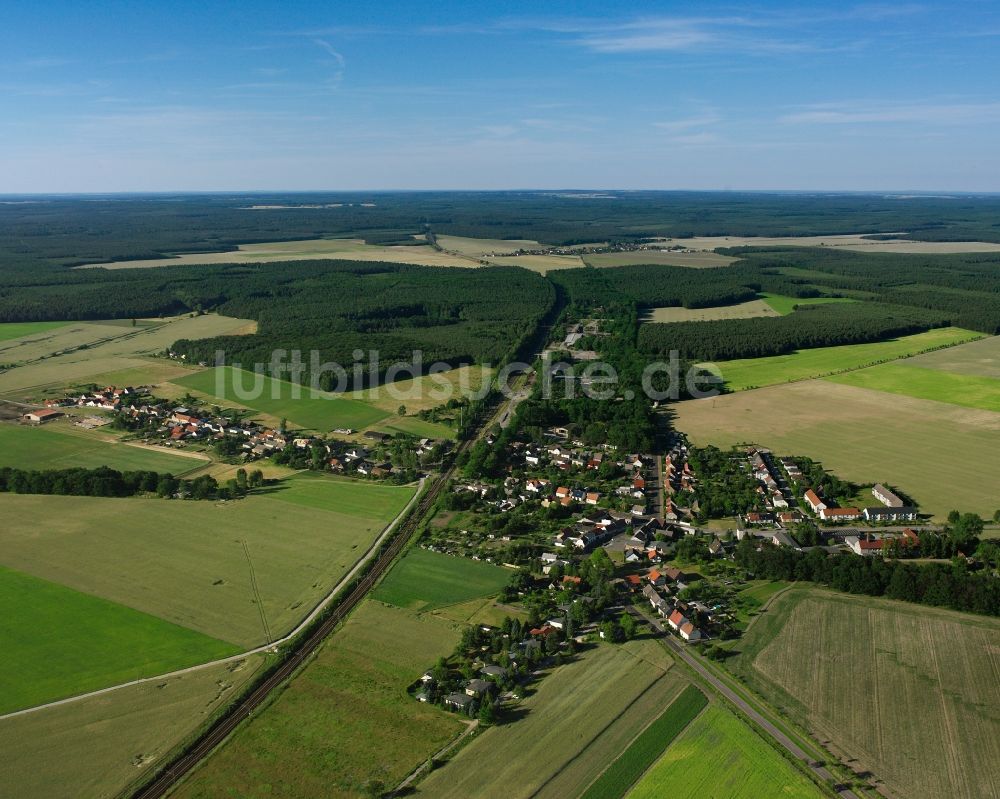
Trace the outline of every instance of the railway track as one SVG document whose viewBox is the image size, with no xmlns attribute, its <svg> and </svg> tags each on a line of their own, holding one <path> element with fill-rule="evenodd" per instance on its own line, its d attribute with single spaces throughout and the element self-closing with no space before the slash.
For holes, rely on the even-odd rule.
<svg viewBox="0 0 1000 799">
<path fill-rule="evenodd" d="M 313 630 L 309 632 L 281 664 L 248 694 L 238 701 L 153 779 L 129 795 L 134 799 L 157 799 L 164 796 L 188 773 L 220 744 L 267 699 L 271 692 L 288 680 L 294 673 L 364 598 L 413 536 L 421 519 L 427 514 L 436 499 L 452 477 L 456 468 L 453 464 L 435 480 L 418 503 L 400 525 L 388 544 L 375 559 L 371 567 L 347 596 L 343 598 Z M 456 458 L 474 442 L 474 437 L 462 443 L 456 451 Z"/>
</svg>

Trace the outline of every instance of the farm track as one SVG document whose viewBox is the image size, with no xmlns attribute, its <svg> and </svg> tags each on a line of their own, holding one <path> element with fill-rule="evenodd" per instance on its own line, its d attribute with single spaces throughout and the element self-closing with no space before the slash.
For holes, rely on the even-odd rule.
<svg viewBox="0 0 1000 799">
<path fill-rule="evenodd" d="M 454 473 L 456 467 L 452 465 L 436 479 L 407 517 L 400 525 L 388 545 L 376 558 L 367 574 L 363 576 L 353 590 L 298 644 L 293 652 L 250 693 L 238 701 L 151 781 L 130 795 L 135 799 L 155 799 L 163 796 L 231 734 L 246 719 L 267 700 L 271 693 L 285 683 L 365 597 L 414 535 L 418 526 Z M 460 454 L 476 440 L 470 438 L 457 449 L 456 455 Z"/>
</svg>

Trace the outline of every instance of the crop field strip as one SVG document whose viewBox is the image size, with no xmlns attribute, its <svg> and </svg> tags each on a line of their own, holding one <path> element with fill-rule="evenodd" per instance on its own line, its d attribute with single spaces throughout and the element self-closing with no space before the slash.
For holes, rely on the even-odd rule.
<svg viewBox="0 0 1000 799">
<path fill-rule="evenodd" d="M 662 323 L 700 321 L 723 319 L 750 318 L 780 315 L 766 300 L 758 299 L 732 305 L 689 309 L 681 306 L 650 308 L 645 311 L 644 321 Z"/>
<path fill-rule="evenodd" d="M 706 696 L 696 687 L 689 684 L 660 716 L 650 723 L 589 787 L 582 795 L 582 799 L 621 799 L 635 783 L 657 759 L 683 729 L 700 714 L 707 704 Z"/>
<path fill-rule="evenodd" d="M 968 768 L 969 762 L 992 763 L 1000 756 L 1000 722 L 992 711 L 1000 700 L 1000 625 L 994 620 L 880 600 L 863 599 L 814 590 L 795 590 L 778 598 L 767 615 L 750 629 L 733 668 L 753 687 L 792 718 L 883 779 L 891 792 L 915 798 L 944 796 L 975 797 L 997 794 L 1000 782 L 994 770 Z M 922 754 L 934 750 L 938 767 L 926 769 Z M 921 708 L 919 725 L 912 722 L 912 708 Z"/>
<path fill-rule="evenodd" d="M 491 727 L 417 785 L 417 794 L 438 799 L 464 799 L 470 796 L 496 795 L 520 799 L 550 799 L 579 795 L 688 684 L 664 650 L 653 641 L 633 641 L 621 647 L 602 646 L 583 653 L 546 677 L 524 704 L 527 714 L 514 724 Z"/>
<path fill-rule="evenodd" d="M 841 477 L 861 484 L 887 480 L 900 486 L 920 504 L 922 509 L 942 519 L 954 507 L 991 516 L 995 508 L 996 474 L 1000 473 L 1000 414 L 868 390 L 822 380 L 812 380 L 676 404 L 677 428 L 688 433 L 695 444 L 727 447 L 739 443 L 757 443 L 783 455 L 807 454 Z M 934 450 L 935 467 L 927 468 L 927 440 L 943 443 Z M 962 474 L 958 482 L 942 482 L 941 474 Z"/>
<path fill-rule="evenodd" d="M 780 796 L 790 799 L 818 799 L 826 794 L 799 772 L 774 748 L 736 716 L 721 705 L 712 704 L 690 723 L 670 745 L 662 756 L 627 795 L 631 799 L 658 799 L 668 787 L 671 799 L 702 799 L 706 797 L 725 797 L 729 799 L 755 799 Z"/>
</svg>

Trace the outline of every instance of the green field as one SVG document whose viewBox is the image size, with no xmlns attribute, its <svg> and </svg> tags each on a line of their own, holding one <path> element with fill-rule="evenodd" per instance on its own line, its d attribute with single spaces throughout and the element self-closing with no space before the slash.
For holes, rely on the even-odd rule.
<svg viewBox="0 0 1000 799">
<path fill-rule="evenodd" d="M 455 435 L 455 430 L 443 424 L 423 420 L 415 417 L 405 416 L 394 416 L 374 425 L 375 429 L 382 432 L 395 433 L 401 433 L 419 438 L 442 439 L 453 439 Z"/>
<path fill-rule="evenodd" d="M 262 667 L 265 657 L 257 655 L 241 660 L 155 681 L 0 720 L 0 745 L 4 753 L 4 767 L 0 771 L 0 797 L 44 797 L 48 799 L 113 799 L 154 765 L 159 765 L 168 752 L 216 712 Z"/>
<path fill-rule="evenodd" d="M 1000 474 L 1000 414 L 858 388 L 824 380 L 813 380 L 675 404 L 677 428 L 686 432 L 696 445 L 714 444 L 723 447 L 746 442 L 769 447 L 781 455 L 807 455 L 845 479 L 859 483 L 886 482 L 898 486 L 918 502 L 922 510 L 943 519 L 951 509 L 961 509 L 992 517 L 996 502 L 996 474 Z M 935 468 L 927 469 L 928 439 L 942 444 L 934 449 Z M 961 479 L 943 480 L 941 475 L 961 475 Z"/>
<path fill-rule="evenodd" d="M 385 419 L 390 414 L 365 402 L 332 394 L 318 393 L 314 396 L 309 388 L 226 366 L 209 369 L 179 378 L 173 383 L 216 399 L 221 404 L 237 404 L 279 419 L 284 418 L 298 426 L 320 432 L 326 432 L 339 427 L 361 429 Z"/>
<path fill-rule="evenodd" d="M 0 607 L 6 608 L 0 619 L 0 639 L 5 653 L 0 668 L 0 714 L 146 676 L 150 676 L 238 653 L 239 647 L 132 609 L 0 566 Z"/>
<path fill-rule="evenodd" d="M 67 426 L 53 427 L 52 423 L 37 427 L 0 423 L 0 465 L 25 469 L 62 469 L 74 467 L 93 468 L 100 466 L 108 466 L 122 471 L 145 470 L 170 473 L 179 475 L 205 465 L 205 460 L 106 440 L 102 437 L 75 432 Z"/>
<path fill-rule="evenodd" d="M 31 336 L 38 333 L 43 333 L 68 324 L 67 322 L 59 321 L 53 322 L 18 322 L 0 323 L 0 341 L 5 341 L 13 339 Z"/>
<path fill-rule="evenodd" d="M 958 328 L 950 327 L 936 329 L 887 341 L 799 350 L 790 354 L 758 358 L 720 361 L 710 366 L 721 375 L 730 389 L 735 391 L 830 375 L 888 360 L 910 356 L 932 348 L 948 346 L 978 338 L 980 334 Z"/>
<path fill-rule="evenodd" d="M 871 770 L 893 794 L 914 799 L 948 796 L 956 799 L 1000 795 L 1000 773 L 991 768 L 969 768 L 970 763 L 996 763 L 1000 757 L 1000 719 L 995 710 L 1000 701 L 1000 621 L 887 600 L 857 597 L 816 589 L 795 589 L 778 597 L 769 610 L 750 627 L 739 647 L 740 655 L 726 662 L 739 677 L 797 724 L 810 731 L 843 758 L 856 758 L 855 770 Z"/>
<path fill-rule="evenodd" d="M 635 738 L 632 742 L 582 795 L 582 799 L 621 799 L 686 726 L 702 712 L 708 702 L 705 695 L 693 685 L 688 685 L 666 710 Z"/>
<path fill-rule="evenodd" d="M 628 747 L 635 737 L 661 713 L 688 684 L 661 643 L 649 639 L 632 641 L 620 646 L 603 645 L 585 652 L 544 678 L 520 708 L 523 715 L 516 722 L 489 728 L 442 767 L 435 770 L 418 784 L 417 795 L 442 799 L 465 799 L 486 796 L 514 799 L 558 799 L 580 796 L 591 782 Z"/>
<path fill-rule="evenodd" d="M 410 550 L 376 589 L 373 596 L 382 602 L 413 610 L 427 610 L 465 602 L 476 598 L 496 595 L 509 581 L 512 574 L 509 570 L 483 562 L 414 548 Z"/>
<path fill-rule="evenodd" d="M 796 306 L 834 303 L 853 302 L 856 301 L 848 298 L 830 297 L 799 298 L 782 295 L 767 293 L 761 293 L 762 300 L 775 311 L 782 315 L 787 315 L 793 312 Z"/>
<path fill-rule="evenodd" d="M 917 398 L 949 403 L 966 407 L 1000 412 L 1000 379 L 955 373 L 913 365 L 911 360 L 905 362 L 884 364 L 827 378 L 835 382 Z"/>
<path fill-rule="evenodd" d="M 20 495 L 0 494 L 4 522 L 0 527 L 0 564 L 146 612 L 210 636 L 248 647 L 265 642 L 262 612 L 273 639 L 289 631 L 352 568 L 413 491 L 329 478 L 304 478 L 279 484 L 274 493 L 228 502 Z M 250 563 L 256 576 L 256 593 L 250 579 Z"/>
<path fill-rule="evenodd" d="M 817 799 L 825 794 L 749 727 L 722 706 L 712 705 L 690 724 L 670 746 L 665 754 L 628 795 L 630 799 L 657 799 L 669 793 L 670 799 L 702 799 L 706 797 L 724 797 L 728 799 L 758 799 L 762 797 L 786 797 L 790 799 Z"/>
<path fill-rule="evenodd" d="M 317 475 L 312 473 L 300 473 L 279 483 L 267 497 L 309 508 L 365 519 L 374 519 L 390 520 L 399 514 L 415 492 L 412 486 L 390 484 Z"/>
<path fill-rule="evenodd" d="M 297 677 L 265 708 L 244 725 L 172 795 L 184 799 L 231 796 L 243 799 L 321 799 L 367 796 L 364 786 L 371 780 L 380 779 L 388 790 L 465 729 L 459 718 L 443 710 L 414 701 L 406 692 L 407 687 L 440 657 L 450 653 L 459 640 L 459 628 L 431 617 L 369 601 L 362 604 Z"/>
</svg>

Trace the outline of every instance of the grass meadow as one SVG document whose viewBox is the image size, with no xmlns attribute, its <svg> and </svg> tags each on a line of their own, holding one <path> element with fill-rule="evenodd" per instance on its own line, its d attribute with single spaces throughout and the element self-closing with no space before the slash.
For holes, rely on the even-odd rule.
<svg viewBox="0 0 1000 799">
<path fill-rule="evenodd" d="M 447 764 L 433 771 L 417 785 L 416 795 L 438 799 L 464 799 L 482 796 L 507 797 L 511 799 L 558 799 L 580 795 L 682 691 L 687 683 L 660 642 L 647 639 L 632 641 L 620 646 L 601 645 L 577 655 L 575 659 L 548 674 L 520 707 L 523 717 L 511 724 L 489 728 L 461 750 Z"/>
<path fill-rule="evenodd" d="M 996 769 L 969 767 L 973 764 L 996 763 L 1000 757 L 1000 721 L 994 711 L 1000 701 L 1000 621 L 888 600 L 856 597 L 815 589 L 794 589 L 777 598 L 769 610 L 752 625 L 739 646 L 740 655 L 726 662 L 732 670 L 768 701 L 843 757 L 857 759 L 856 769 L 868 769 L 886 785 L 890 794 L 917 799 L 946 796 L 956 799 L 1000 795 L 1000 776 Z"/>
<path fill-rule="evenodd" d="M 449 654 L 460 639 L 459 627 L 425 614 L 420 615 L 370 600 L 361 605 L 338 632 L 331 636 L 311 661 L 266 708 L 258 712 L 172 794 L 179 799 L 238 796 L 242 799 L 324 799 L 365 796 L 365 785 L 378 778 L 389 789 L 465 729 L 460 719 L 444 710 L 414 701 L 407 693 L 407 687 L 441 656 Z"/>
<path fill-rule="evenodd" d="M 0 618 L 0 637 L 4 642 L 4 655 L 0 669 L 0 714 L 146 676 L 150 676 L 238 653 L 236 646 L 118 604 L 0 566 L 0 605 L 7 610 Z"/>
<path fill-rule="evenodd" d="M 264 616 L 272 639 L 288 632 L 349 571 L 412 494 L 413 488 L 394 488 L 329 478 L 289 479 L 265 493 L 230 502 L 19 495 L 0 494 L 0 564 L 139 610 L 191 629 L 247 648 L 265 642 Z M 255 575 L 256 591 L 251 580 L 251 564 Z"/>
<path fill-rule="evenodd" d="M 688 685 L 671 703 L 668 708 L 636 737 L 632 742 L 588 788 L 582 795 L 582 799 L 621 799 L 632 785 L 641 777 L 685 727 L 700 714 L 707 704 L 706 696 L 693 685 Z"/>
<path fill-rule="evenodd" d="M 58 321 L 52 322 L 16 322 L 0 323 L 0 341 L 6 341 L 26 337 L 45 332 L 64 326 L 69 323 Z"/>
<path fill-rule="evenodd" d="M 63 469 L 75 467 L 91 468 L 107 466 L 123 471 L 147 470 L 181 475 L 205 464 L 204 460 L 127 444 L 89 434 L 79 433 L 67 425 L 56 426 L 50 424 L 37 427 L 12 424 L 0 424 L 0 467 L 15 467 L 25 469 Z"/>
<path fill-rule="evenodd" d="M 724 379 L 728 388 L 735 391 L 824 376 L 859 368 L 882 361 L 907 357 L 933 348 L 950 346 L 978 338 L 981 334 L 948 326 L 892 340 L 870 343 L 806 349 L 783 355 L 715 362 L 712 366 Z"/>
<path fill-rule="evenodd" d="M 1000 378 L 956 373 L 913 365 L 909 359 L 902 362 L 884 364 L 831 377 L 826 379 L 839 383 L 911 397 L 949 403 L 965 407 L 1000 412 Z"/>
<path fill-rule="evenodd" d="M 781 315 L 787 315 L 793 312 L 797 306 L 849 302 L 854 302 L 855 300 L 847 298 L 830 297 L 798 298 L 768 293 L 763 293 L 761 296 L 764 302 L 776 312 Z"/>
<path fill-rule="evenodd" d="M 14 717 L 0 720 L 0 746 L 4 753 L 4 768 L 0 770 L 0 795 L 7 797 L 45 797 L 49 799 L 113 799 L 152 767 L 160 763 L 171 750 L 220 709 L 261 669 L 265 657 L 256 655 L 243 660 L 143 684 Z"/>
<path fill-rule="evenodd" d="M 480 561 L 437 553 L 414 547 L 397 563 L 372 595 L 375 599 L 399 607 L 420 611 L 460 604 L 477 598 L 494 596 L 509 582 L 512 571 Z"/>
<path fill-rule="evenodd" d="M 630 799 L 659 799 L 668 787 L 670 799 L 702 799 L 706 797 L 725 797 L 729 799 L 757 799 L 761 797 L 786 797 L 790 799 L 818 799 L 825 794 L 750 727 L 722 706 L 713 703 L 684 729 L 663 755 L 628 795 Z"/>
<path fill-rule="evenodd" d="M 769 447 L 781 455 L 805 455 L 820 461 L 839 476 L 859 483 L 886 482 L 898 486 L 918 502 L 922 510 L 942 519 L 953 509 L 976 512 L 991 518 L 996 506 L 996 475 L 1000 473 L 1000 414 L 869 390 L 823 380 L 814 380 L 675 404 L 677 428 L 686 431 L 696 445 L 714 444 L 724 447 L 746 442 Z M 933 469 L 927 466 L 928 453 L 933 451 Z M 961 475 L 960 479 L 944 480 L 941 475 Z"/>
<path fill-rule="evenodd" d="M 300 427 L 324 433 L 339 427 L 358 429 L 367 427 L 386 418 L 390 414 L 366 402 L 332 394 L 319 393 L 314 397 L 308 387 L 226 366 L 208 369 L 179 378 L 173 383 L 207 396 L 224 405 L 237 404 L 279 419 L 283 418 Z"/>
</svg>

